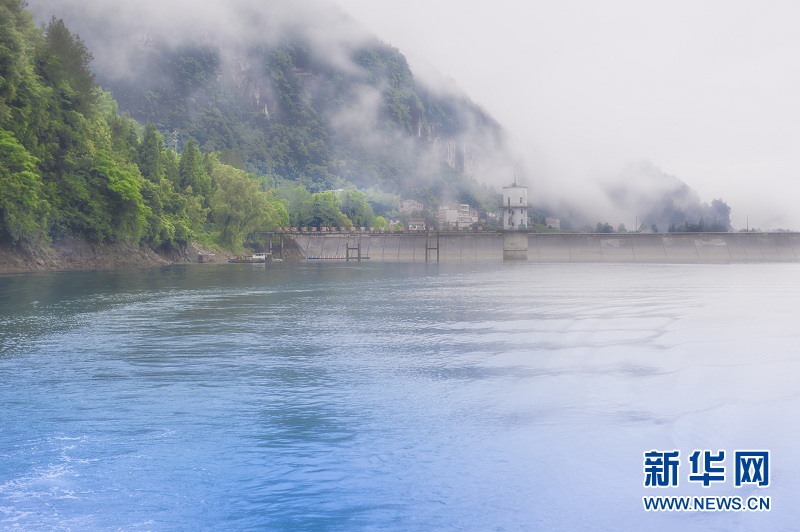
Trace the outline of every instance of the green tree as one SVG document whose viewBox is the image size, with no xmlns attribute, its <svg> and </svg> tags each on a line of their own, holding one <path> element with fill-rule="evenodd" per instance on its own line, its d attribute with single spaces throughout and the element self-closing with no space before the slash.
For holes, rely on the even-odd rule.
<svg viewBox="0 0 800 532">
<path fill-rule="evenodd" d="M 339 201 L 340 211 L 357 227 L 371 227 L 374 223 L 375 215 L 367 200 L 366 194 L 356 190 L 344 190 L 339 193 Z"/>
<path fill-rule="evenodd" d="M 306 226 L 311 223 L 312 213 L 312 203 L 311 194 L 304 186 L 288 187 L 284 186 L 277 190 L 279 196 L 285 200 L 289 216 L 289 224 L 294 227 Z"/>
<path fill-rule="evenodd" d="M 205 205 L 212 194 L 212 181 L 207 172 L 203 156 L 193 138 L 190 138 L 181 154 L 179 168 L 180 184 L 181 190 L 188 190 L 191 188 L 193 194 L 200 197 L 205 198 Z"/>
<path fill-rule="evenodd" d="M 164 155 L 165 149 L 164 138 L 153 123 L 148 121 L 145 127 L 143 138 L 138 148 L 139 161 L 138 164 L 143 177 L 157 184 L 164 176 Z"/>
<path fill-rule="evenodd" d="M 34 147 L 35 139 L 29 130 L 37 104 L 41 105 L 45 96 L 42 85 L 33 72 L 30 49 L 37 33 L 30 14 L 23 10 L 23 3 L 19 0 L 0 0 L 0 128 L 12 132 L 19 143 L 29 150 Z"/>
<path fill-rule="evenodd" d="M 308 225 L 319 227 L 327 227 L 331 226 L 340 227 L 350 227 L 354 224 L 339 210 L 338 198 L 333 191 L 326 191 L 313 194 L 311 198 L 311 218 Z"/>
<path fill-rule="evenodd" d="M 0 129 L 0 227 L 15 241 L 21 240 L 36 241 L 46 232 L 49 204 L 43 197 L 43 185 L 37 167 L 37 160 L 29 154 L 10 132 Z"/>
<path fill-rule="evenodd" d="M 375 216 L 374 224 L 370 227 L 374 227 L 377 230 L 388 230 L 389 228 L 389 222 L 382 216 L 377 216 L 376 218 Z"/>
<path fill-rule="evenodd" d="M 198 231 L 202 230 L 202 225 L 208 217 L 208 211 L 204 209 L 196 197 L 182 195 L 174 189 L 170 181 L 163 179 L 159 185 L 159 195 L 162 204 L 163 214 L 160 224 L 156 226 L 153 232 L 154 237 L 151 243 L 157 246 L 166 245 L 164 246 L 184 245 L 188 244 Z"/>
<path fill-rule="evenodd" d="M 180 161 L 179 157 L 175 151 L 171 149 L 162 152 L 162 163 L 164 176 L 173 186 L 176 190 L 180 190 L 180 174 L 179 165 Z"/>
<path fill-rule="evenodd" d="M 109 236 L 113 239 L 121 239 L 137 242 L 144 232 L 148 216 L 152 214 L 151 210 L 145 203 L 142 193 L 142 178 L 137 167 L 131 163 L 123 163 L 115 160 L 111 154 L 100 152 L 95 160 L 90 172 L 93 176 L 93 181 L 104 183 L 108 192 L 105 210 L 110 214 L 112 230 Z"/>
<path fill-rule="evenodd" d="M 248 235 L 259 230 L 267 230 L 288 224 L 288 217 L 285 209 L 276 208 L 276 203 L 271 200 L 271 195 L 260 191 L 257 180 L 242 171 L 218 162 L 213 162 L 211 176 L 216 190 L 211 200 L 211 216 L 220 235 L 220 242 L 236 251 L 241 249 Z"/>
<path fill-rule="evenodd" d="M 73 104 L 78 111 L 85 112 L 97 101 L 97 97 L 95 77 L 89 66 L 93 58 L 78 34 L 73 35 L 66 26 L 63 20 L 53 17 L 45 29 L 46 53 L 39 59 L 43 62 L 41 67 L 48 77 L 60 90 L 63 96 Z"/>
<path fill-rule="evenodd" d="M 119 157 L 127 162 L 133 163 L 138 165 L 139 159 L 138 149 L 139 147 L 139 135 L 138 137 L 139 124 L 134 120 L 128 116 L 118 116 L 116 110 L 115 104 L 112 111 L 106 110 L 105 114 L 111 133 L 112 145 L 112 149 Z M 108 94 L 104 93 L 103 98 Z"/>
</svg>

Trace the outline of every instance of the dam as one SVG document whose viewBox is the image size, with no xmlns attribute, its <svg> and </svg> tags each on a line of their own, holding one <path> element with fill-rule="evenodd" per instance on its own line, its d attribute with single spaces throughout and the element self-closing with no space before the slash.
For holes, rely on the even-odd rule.
<svg viewBox="0 0 800 532">
<path fill-rule="evenodd" d="M 800 233 L 622 233 L 606 234 L 584 233 L 528 233 L 527 260 L 531 262 L 552 263 L 730 263 L 753 262 L 800 262 Z M 374 262 L 461 262 L 502 261 L 504 256 L 503 234 L 496 232 L 432 232 L 428 233 L 408 233 L 294 234 L 290 236 L 307 260 L 357 260 L 359 253 L 362 259 Z"/>
</svg>

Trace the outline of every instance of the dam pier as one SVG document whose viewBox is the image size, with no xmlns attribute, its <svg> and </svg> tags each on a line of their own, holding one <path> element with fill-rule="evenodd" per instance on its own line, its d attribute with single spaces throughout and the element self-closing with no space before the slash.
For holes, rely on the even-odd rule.
<svg viewBox="0 0 800 532">
<path fill-rule="evenodd" d="M 611 234 L 577 233 L 479 232 L 360 233 L 358 238 L 360 253 L 355 249 L 353 234 L 293 233 L 285 236 L 295 241 L 304 258 L 318 260 L 353 260 L 358 257 L 373 262 L 468 262 L 518 260 L 545 263 L 727 263 L 750 262 L 800 262 L 800 233 L 619 233 Z"/>
</svg>

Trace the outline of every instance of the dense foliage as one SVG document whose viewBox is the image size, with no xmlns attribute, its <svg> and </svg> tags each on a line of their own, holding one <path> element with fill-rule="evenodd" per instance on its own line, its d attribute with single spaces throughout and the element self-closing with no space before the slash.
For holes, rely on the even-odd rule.
<svg viewBox="0 0 800 532">
<path fill-rule="evenodd" d="M 464 111 L 455 103 L 418 90 L 404 57 L 397 50 L 374 40 L 353 49 L 351 59 L 359 70 L 349 71 L 330 65 L 299 35 L 278 45 L 254 45 L 244 54 L 249 64 L 231 75 L 231 58 L 223 65 L 220 47 L 209 43 L 139 47 L 137 74 L 125 80 L 108 81 L 128 111 L 120 115 L 117 100 L 100 89 L 90 67 L 93 57 L 83 40 L 56 17 L 37 29 L 22 0 L 0 0 L 0 240 L 39 242 L 72 235 L 95 242 L 120 241 L 145 244 L 155 249 L 182 246 L 194 240 L 239 249 L 248 241 L 258 241 L 260 233 L 280 226 L 389 227 L 388 218 L 403 218 L 397 210 L 400 193 L 424 202 L 432 213 L 443 196 L 464 203 L 491 205 L 497 195 L 464 176 L 464 155 L 447 160 L 435 154 L 441 134 L 454 137 L 464 130 Z M 374 112 L 360 122 L 366 90 L 376 94 Z M 497 125 L 472 106 L 470 121 L 484 121 L 488 130 L 499 135 Z M 356 184 L 372 186 L 365 192 L 357 191 Z M 353 127 L 333 127 L 345 120 Z"/>
<path fill-rule="evenodd" d="M 180 246 L 202 236 L 234 249 L 240 248 L 249 234 L 289 223 L 285 204 L 270 191 L 263 191 L 255 177 L 221 162 L 214 154 L 202 153 L 195 142 L 189 139 L 180 155 L 166 148 L 164 137 L 150 122 L 144 128 L 131 117 L 119 116 L 116 101 L 98 88 L 89 66 L 92 56 L 78 35 L 71 33 L 61 20 L 53 19 L 41 29 L 36 27 L 20 0 L 0 0 L 0 236 L 3 240 L 37 242 L 64 236 L 77 236 L 94 242 L 123 241 L 146 244 L 154 248 Z"/>
</svg>

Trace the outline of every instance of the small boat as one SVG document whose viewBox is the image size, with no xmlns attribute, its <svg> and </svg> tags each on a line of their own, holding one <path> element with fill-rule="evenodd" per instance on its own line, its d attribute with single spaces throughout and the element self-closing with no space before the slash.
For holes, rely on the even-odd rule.
<svg viewBox="0 0 800 532">
<path fill-rule="evenodd" d="M 228 263 L 242 263 L 246 264 L 259 263 L 266 263 L 268 259 L 267 258 L 267 254 L 262 253 L 258 254 L 253 254 L 250 256 L 241 256 L 235 257 L 228 259 Z"/>
</svg>

